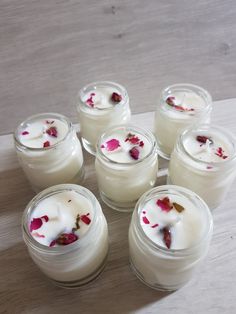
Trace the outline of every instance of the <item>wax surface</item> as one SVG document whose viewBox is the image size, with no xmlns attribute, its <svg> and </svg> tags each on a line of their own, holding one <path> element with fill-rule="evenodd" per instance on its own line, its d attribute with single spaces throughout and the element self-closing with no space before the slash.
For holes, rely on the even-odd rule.
<svg viewBox="0 0 236 314">
<path fill-rule="evenodd" d="M 24 145 L 28 147 L 35 148 L 40 148 L 52 146 L 62 140 L 66 135 L 68 131 L 68 125 L 64 122 L 57 119 L 47 119 L 43 120 L 39 120 L 30 122 L 18 135 L 20 142 Z"/>
<path fill-rule="evenodd" d="M 48 246 L 62 234 L 65 233 L 73 233 L 72 229 L 76 227 L 76 220 L 78 213 L 82 219 L 82 215 L 89 217 L 84 220 L 80 219 L 79 224 L 79 229 L 73 232 L 78 238 L 78 242 L 88 230 L 90 226 L 89 220 L 92 221 L 93 217 L 92 205 L 88 199 L 74 191 L 65 191 L 50 196 L 44 199 L 38 203 L 32 214 L 30 218 L 29 225 L 29 229 L 31 228 L 31 224 L 34 219 L 41 218 L 42 223 L 41 227 L 35 230 L 31 230 L 31 234 L 36 241 L 46 246 Z M 44 217 L 46 215 L 48 219 Z M 52 246 L 58 246 L 56 244 Z"/>
<path fill-rule="evenodd" d="M 184 139 L 183 144 L 187 152 L 192 156 L 196 158 L 201 161 L 210 162 L 223 162 L 229 158 L 232 153 L 229 141 L 227 138 L 217 132 L 211 131 L 203 132 L 199 132 L 195 131 L 188 134 Z"/>
<path fill-rule="evenodd" d="M 106 156 L 111 160 L 121 163 L 131 163 L 135 162 L 140 159 L 144 158 L 148 154 L 149 154 L 152 148 L 152 145 L 148 139 L 140 133 L 136 133 L 125 129 L 120 129 L 118 130 L 114 130 L 114 132 L 105 138 L 101 144 L 101 149 Z"/>
<path fill-rule="evenodd" d="M 103 109 L 110 108 L 117 104 L 113 101 L 112 100 L 112 94 L 114 93 L 118 93 L 116 94 L 120 95 L 119 91 L 115 88 L 111 87 L 96 87 L 96 89 L 92 90 L 88 93 L 86 93 L 82 99 L 83 102 L 91 108 Z"/>
<path fill-rule="evenodd" d="M 148 201 L 139 212 L 139 217 L 141 226 L 146 235 L 154 242 L 162 247 L 167 248 L 164 238 L 163 228 L 168 227 L 171 233 L 171 242 L 170 249 L 183 249 L 191 247 L 195 244 L 202 238 L 205 227 L 205 222 L 203 213 L 189 200 L 185 197 L 180 195 L 171 195 L 163 194 Z M 168 211 L 157 204 L 158 199 L 162 201 L 166 197 L 168 197 L 172 208 Z M 181 212 L 178 212 L 172 203 L 180 204 L 185 209 Z"/>
</svg>

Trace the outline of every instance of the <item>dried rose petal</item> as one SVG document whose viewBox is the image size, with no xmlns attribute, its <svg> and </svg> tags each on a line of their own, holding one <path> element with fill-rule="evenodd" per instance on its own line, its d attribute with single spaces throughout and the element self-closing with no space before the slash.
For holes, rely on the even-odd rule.
<svg viewBox="0 0 236 314">
<path fill-rule="evenodd" d="M 142 218 L 144 223 L 146 224 L 150 224 L 150 222 L 146 216 L 145 216 L 143 217 Z"/>
<path fill-rule="evenodd" d="M 70 200 L 68 200 L 68 203 L 72 201 Z"/>
<path fill-rule="evenodd" d="M 52 247 L 56 245 L 56 240 L 54 240 L 50 243 L 49 247 Z"/>
<path fill-rule="evenodd" d="M 41 218 L 33 218 L 33 219 L 30 224 L 30 231 L 31 233 L 34 229 L 35 230 L 39 229 L 42 225 L 43 223 Z"/>
<path fill-rule="evenodd" d="M 94 103 L 93 96 L 95 96 L 95 93 L 91 93 L 89 98 L 86 100 L 86 104 L 93 108 L 94 107 Z"/>
<path fill-rule="evenodd" d="M 50 128 L 46 130 L 46 132 L 49 136 L 56 137 L 57 137 L 57 132 L 58 134 L 57 129 L 56 127 L 50 127 Z"/>
<path fill-rule="evenodd" d="M 174 96 L 170 96 L 166 99 L 166 103 L 171 106 L 175 106 L 175 101 L 174 103 L 175 97 Z"/>
<path fill-rule="evenodd" d="M 85 215 L 81 215 L 80 217 L 81 221 L 82 221 L 86 224 L 89 225 L 91 223 L 91 219 L 88 217 L 89 213 Z"/>
<path fill-rule="evenodd" d="M 159 226 L 159 224 L 155 223 L 157 224 L 152 225 L 151 228 L 155 228 Z"/>
<path fill-rule="evenodd" d="M 110 140 L 105 143 L 106 150 L 109 151 L 113 151 L 119 147 L 120 147 L 120 143 L 119 140 L 116 139 L 112 139 Z"/>
<path fill-rule="evenodd" d="M 45 148 L 46 147 L 50 147 L 50 143 L 51 142 L 47 141 L 43 143 L 43 147 Z"/>
<path fill-rule="evenodd" d="M 116 103 L 118 103 L 122 100 L 122 96 L 115 92 L 113 92 L 111 96 L 111 100 Z"/>
<path fill-rule="evenodd" d="M 30 133 L 28 131 L 24 131 L 20 134 L 24 135 L 28 135 Z"/>
<path fill-rule="evenodd" d="M 53 124 L 54 122 L 54 120 L 51 121 L 47 120 L 46 119 L 46 124 Z"/>
<path fill-rule="evenodd" d="M 139 145 L 140 147 L 144 147 L 144 142 L 142 141 L 140 141 Z"/>
<path fill-rule="evenodd" d="M 72 243 L 78 240 L 78 236 L 76 234 L 72 233 L 63 233 L 56 239 L 56 243 L 60 245 L 67 245 Z"/>
<path fill-rule="evenodd" d="M 44 219 L 46 223 L 47 221 L 48 223 L 49 219 L 47 215 L 45 215 L 39 218 L 33 218 L 33 219 L 30 224 L 30 232 L 34 231 L 32 230 L 36 230 L 38 229 L 42 226 L 43 222 Z"/>
<path fill-rule="evenodd" d="M 175 202 L 173 204 L 175 209 L 180 213 L 184 210 L 186 209 L 181 205 Z"/>
<path fill-rule="evenodd" d="M 133 148 L 129 150 L 129 154 L 133 159 L 138 160 L 139 159 L 139 155 L 140 153 L 137 146 L 133 147 Z"/>
<path fill-rule="evenodd" d="M 210 138 L 206 136 L 202 136 L 198 135 L 196 138 L 197 141 L 201 143 L 205 143 L 204 144 L 208 141 L 207 140 L 211 143 L 209 144 L 213 144 L 213 140 Z"/>
<path fill-rule="evenodd" d="M 171 232 L 169 228 L 170 227 L 164 227 L 161 231 L 163 234 L 163 240 L 167 248 L 170 249 L 171 243 Z"/>
<path fill-rule="evenodd" d="M 157 200 L 156 204 L 164 211 L 169 212 L 173 207 L 171 203 L 170 204 L 170 199 L 168 197 L 164 197 L 162 200 L 160 199 Z"/>
<path fill-rule="evenodd" d="M 146 214 L 146 211 L 142 211 L 143 214 Z"/>
<path fill-rule="evenodd" d="M 228 156 L 224 155 L 224 149 L 223 151 L 222 147 L 221 147 L 217 148 L 217 149 L 215 154 L 221 158 L 224 159 L 228 158 Z"/>
<path fill-rule="evenodd" d="M 213 167 L 211 166 L 207 166 L 206 169 L 213 169 Z"/>
</svg>

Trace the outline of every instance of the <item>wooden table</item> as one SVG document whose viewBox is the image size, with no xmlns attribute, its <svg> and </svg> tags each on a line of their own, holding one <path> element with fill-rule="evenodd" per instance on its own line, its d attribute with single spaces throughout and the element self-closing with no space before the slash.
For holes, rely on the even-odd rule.
<svg viewBox="0 0 236 314">
<path fill-rule="evenodd" d="M 102 204 L 103 209 L 109 225 L 110 249 L 107 266 L 101 276 L 94 282 L 81 288 L 73 290 L 63 289 L 53 286 L 38 269 L 30 258 L 22 239 L 21 228 L 21 216 L 26 205 L 34 195 L 18 164 L 13 146 L 12 134 L 0 136 L 0 198 L 1 202 L 0 221 L 0 313 L 44 313 L 82 313 L 121 314 L 131 313 L 206 314 L 220 313 L 225 314 L 234 314 L 236 309 L 236 184 L 233 185 L 224 203 L 214 211 L 214 235 L 208 256 L 189 284 L 178 291 L 171 293 L 158 292 L 147 287 L 134 276 L 129 267 L 127 233 L 131 214 L 121 213 L 115 211 Z M 213 122 L 219 125 L 224 126 L 236 134 L 236 99 L 214 102 Z M 86 185 L 99 199 L 94 170 L 94 158 L 85 152 Z M 133 123 L 148 129 L 153 122 L 153 112 L 133 116 Z M 160 168 L 164 169 L 167 165 L 166 161 L 160 160 Z M 165 184 L 165 177 L 159 177 L 159 184 Z"/>
</svg>

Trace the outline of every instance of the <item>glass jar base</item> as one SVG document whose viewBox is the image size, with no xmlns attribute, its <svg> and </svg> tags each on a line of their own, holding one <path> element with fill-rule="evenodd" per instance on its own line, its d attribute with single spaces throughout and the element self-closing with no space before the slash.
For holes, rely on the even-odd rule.
<svg viewBox="0 0 236 314">
<path fill-rule="evenodd" d="M 180 288 L 186 284 L 184 284 L 176 286 L 162 286 L 162 285 L 157 283 L 153 284 L 151 284 L 146 281 L 145 280 L 142 275 L 137 269 L 134 265 L 130 257 L 130 267 L 132 271 L 141 282 L 147 286 L 155 290 L 166 292 L 170 292 L 178 290 Z"/>
<path fill-rule="evenodd" d="M 127 202 L 123 202 L 117 203 L 119 202 L 114 202 L 114 201 L 106 197 L 104 193 L 102 192 L 100 192 L 100 196 L 103 202 L 111 208 L 117 211 L 122 212 L 132 212 L 134 209 L 135 205 L 138 200 L 137 201 Z"/>
<path fill-rule="evenodd" d="M 50 278 L 50 281 L 55 285 L 62 288 L 71 289 L 75 289 L 90 283 L 95 280 L 97 280 L 104 270 L 107 262 L 108 253 L 100 266 L 98 269 L 97 269 L 91 274 L 85 278 L 73 281 L 64 282 L 58 281 L 55 280 Z"/>
<path fill-rule="evenodd" d="M 89 153 L 94 156 L 96 155 L 96 147 L 90 143 L 84 138 L 83 137 L 81 138 L 84 149 Z"/>
</svg>

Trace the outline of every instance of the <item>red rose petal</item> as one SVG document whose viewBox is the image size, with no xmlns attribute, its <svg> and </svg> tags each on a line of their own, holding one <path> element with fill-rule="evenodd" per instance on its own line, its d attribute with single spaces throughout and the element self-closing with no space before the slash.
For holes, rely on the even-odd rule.
<svg viewBox="0 0 236 314">
<path fill-rule="evenodd" d="M 218 147 L 220 148 L 217 148 L 215 155 L 219 156 L 220 158 L 225 159 L 229 157 L 225 155 L 224 154 L 224 149 L 223 151 L 222 147 Z"/>
<path fill-rule="evenodd" d="M 40 218 L 45 220 L 45 222 L 46 222 L 50 221 L 49 220 L 48 216 L 46 215 L 45 215 Z"/>
<path fill-rule="evenodd" d="M 34 229 L 35 230 L 39 229 L 42 225 L 43 223 L 41 218 L 33 218 L 33 219 L 30 224 L 30 231 L 31 233 Z"/>
<path fill-rule="evenodd" d="M 144 142 L 142 141 L 140 141 L 139 146 L 142 147 L 144 146 Z"/>
<path fill-rule="evenodd" d="M 50 128 L 46 130 L 46 132 L 49 136 L 56 137 L 57 137 L 57 132 L 58 134 L 57 129 L 56 127 L 50 127 Z"/>
<path fill-rule="evenodd" d="M 43 143 L 43 147 L 45 148 L 46 147 L 50 147 L 50 143 L 51 142 L 47 141 Z"/>
<path fill-rule="evenodd" d="M 46 119 L 46 124 L 53 124 L 54 122 L 54 120 L 51 121 L 47 120 Z"/>
<path fill-rule="evenodd" d="M 168 197 L 164 197 L 166 198 L 161 199 L 163 200 L 159 199 L 157 200 L 156 204 L 164 211 L 169 212 L 173 207 Z"/>
<path fill-rule="evenodd" d="M 175 100 L 174 102 L 175 98 L 174 96 L 170 96 L 166 99 L 166 103 L 171 106 L 175 106 Z"/>
<path fill-rule="evenodd" d="M 170 229 L 168 227 L 164 227 L 161 231 L 163 234 L 163 240 L 167 248 L 170 249 L 171 244 L 172 240 L 171 233 Z"/>
<path fill-rule="evenodd" d="M 176 106 L 174 99 L 175 101 L 175 97 L 174 96 L 170 96 L 166 99 L 166 102 L 169 106 L 173 107 L 177 110 L 182 111 L 195 111 L 195 109 L 193 108 L 184 108 L 183 106 L 177 105 Z"/>
<path fill-rule="evenodd" d="M 30 133 L 28 131 L 24 131 L 20 134 L 24 135 L 28 135 Z"/>
<path fill-rule="evenodd" d="M 150 222 L 146 216 L 145 216 L 143 217 L 142 218 L 144 223 L 146 224 L 150 224 Z"/>
<path fill-rule="evenodd" d="M 67 245 L 72 243 L 78 240 L 78 236 L 76 234 L 72 233 L 65 233 L 61 234 L 56 240 L 56 243 L 60 245 Z"/>
<path fill-rule="evenodd" d="M 157 224 L 152 225 L 151 228 L 155 228 L 159 226 L 159 224 L 155 223 Z"/>
<path fill-rule="evenodd" d="M 129 154 L 133 159 L 138 160 L 139 159 L 139 155 L 140 153 L 137 147 L 136 146 L 134 147 L 133 148 L 129 150 Z"/>
<path fill-rule="evenodd" d="M 146 214 L 146 211 L 142 211 L 143 214 Z"/>
<path fill-rule="evenodd" d="M 204 144 L 208 141 L 207 140 L 211 142 L 209 143 L 213 143 L 212 139 L 206 136 L 204 136 L 198 135 L 196 138 L 197 141 Z"/>
<path fill-rule="evenodd" d="M 54 240 L 50 243 L 49 247 L 52 247 L 56 245 L 56 240 Z"/>
<path fill-rule="evenodd" d="M 85 224 L 89 225 L 91 223 L 91 219 L 88 217 L 89 213 L 85 215 L 81 215 L 80 218 L 80 220 L 84 222 Z"/>
<path fill-rule="evenodd" d="M 111 100 L 116 103 L 118 103 L 122 100 L 122 96 L 115 92 L 113 92 L 111 96 Z"/>
<path fill-rule="evenodd" d="M 116 139 L 112 139 L 110 140 L 105 143 L 106 150 L 109 151 L 113 151 L 119 147 L 120 147 L 120 143 L 119 140 Z"/>
</svg>

